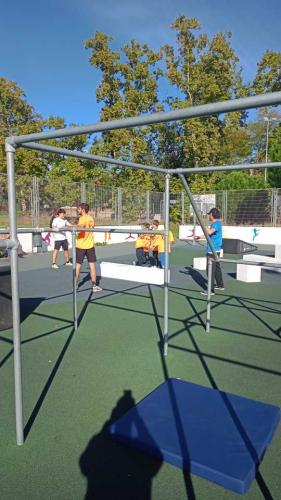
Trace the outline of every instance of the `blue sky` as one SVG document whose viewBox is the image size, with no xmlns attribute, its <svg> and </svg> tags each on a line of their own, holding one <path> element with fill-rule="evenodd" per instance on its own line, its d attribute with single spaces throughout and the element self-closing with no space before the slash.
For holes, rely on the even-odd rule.
<svg viewBox="0 0 281 500">
<path fill-rule="evenodd" d="M 105 32 L 114 38 L 113 48 L 118 49 L 133 38 L 156 49 L 166 43 L 174 43 L 174 34 L 169 26 L 178 15 L 182 14 L 199 19 L 202 25 L 202 30 L 211 36 L 220 31 L 231 31 L 233 35 L 232 43 L 242 65 L 244 80 L 251 80 L 255 74 L 257 63 L 266 50 L 281 50 L 280 22 L 281 16 L 281 0 L 275 0 L 47 0 L 17 0 L 2 3 L 1 8 L 0 33 L 0 76 L 13 80 L 25 91 L 28 100 L 43 116 L 52 115 L 65 117 L 67 123 L 93 123 L 98 121 L 98 106 L 95 99 L 95 91 L 99 81 L 99 74 L 88 63 L 90 52 L 84 49 L 83 42 L 92 36 L 97 30 Z"/>
</svg>

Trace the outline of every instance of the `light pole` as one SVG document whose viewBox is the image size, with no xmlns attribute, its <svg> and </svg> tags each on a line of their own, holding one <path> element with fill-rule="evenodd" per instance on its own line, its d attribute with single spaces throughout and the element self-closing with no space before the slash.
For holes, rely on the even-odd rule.
<svg viewBox="0 0 281 500">
<path fill-rule="evenodd" d="M 266 143 L 265 158 L 265 162 L 268 163 L 268 154 L 269 136 L 269 130 L 270 122 L 273 121 L 277 121 L 277 118 L 273 117 L 269 117 L 265 116 L 264 119 L 264 120 L 266 123 Z M 267 168 L 265 168 L 264 171 L 264 177 L 265 185 L 267 182 Z"/>
</svg>

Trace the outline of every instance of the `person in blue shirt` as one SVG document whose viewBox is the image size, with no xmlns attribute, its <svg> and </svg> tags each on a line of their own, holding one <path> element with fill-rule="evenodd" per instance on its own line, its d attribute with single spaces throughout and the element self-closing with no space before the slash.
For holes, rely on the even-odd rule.
<svg viewBox="0 0 281 500">
<path fill-rule="evenodd" d="M 208 212 L 210 224 L 209 228 L 207 229 L 214 247 L 217 254 L 219 254 L 222 248 L 222 231 L 221 214 L 218 209 L 214 207 Z M 224 290 L 224 285 L 222 275 L 221 267 L 219 262 L 215 260 L 211 249 L 209 243 L 207 246 L 207 259 L 212 259 L 213 263 L 212 268 L 212 275 L 211 280 L 212 294 L 215 294 L 215 289 L 220 290 Z M 206 295 L 207 291 L 202 292 L 202 294 Z"/>
</svg>

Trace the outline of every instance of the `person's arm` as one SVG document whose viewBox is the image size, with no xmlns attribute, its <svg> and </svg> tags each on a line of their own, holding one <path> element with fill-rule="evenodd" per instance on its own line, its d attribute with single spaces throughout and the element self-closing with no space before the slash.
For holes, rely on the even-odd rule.
<svg viewBox="0 0 281 500">
<path fill-rule="evenodd" d="M 207 228 L 207 231 L 209 235 L 212 235 L 216 233 L 218 228 L 217 225 L 218 227 L 217 221 L 215 221 L 210 225 L 211 226 Z"/>
<path fill-rule="evenodd" d="M 88 227 L 92 228 L 95 227 L 95 222 L 93 218 L 91 217 L 90 221 L 89 222 Z"/>
</svg>

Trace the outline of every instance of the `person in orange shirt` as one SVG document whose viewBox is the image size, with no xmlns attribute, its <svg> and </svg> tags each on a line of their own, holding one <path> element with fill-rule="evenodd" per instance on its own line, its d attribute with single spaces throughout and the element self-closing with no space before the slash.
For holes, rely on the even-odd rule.
<svg viewBox="0 0 281 500">
<path fill-rule="evenodd" d="M 76 281 L 78 287 L 78 283 L 80 274 L 81 266 L 86 255 L 88 261 L 93 288 L 93 292 L 99 292 L 103 289 L 97 285 L 96 268 L 96 255 L 95 250 L 94 237 L 93 232 L 81 231 L 78 234 L 76 242 Z M 94 220 L 89 214 L 89 205 L 85 203 L 81 203 L 77 208 L 77 212 L 79 216 L 78 226 L 85 228 L 91 228 L 95 226 Z"/>
<path fill-rule="evenodd" d="M 138 236 L 136 240 L 136 260 L 135 264 L 139 266 L 142 266 L 148 263 L 149 263 L 149 257 L 150 239 L 150 235 L 148 234 L 138 234 Z M 149 223 L 145 223 L 143 227 L 145 229 L 150 229 L 150 225 Z"/>
</svg>

